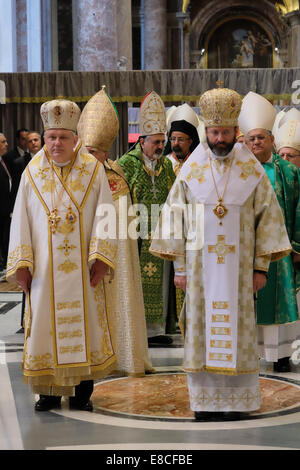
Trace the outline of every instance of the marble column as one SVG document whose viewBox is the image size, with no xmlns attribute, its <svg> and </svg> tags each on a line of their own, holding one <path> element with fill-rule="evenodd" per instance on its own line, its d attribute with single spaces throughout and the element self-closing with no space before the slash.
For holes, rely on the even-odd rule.
<svg viewBox="0 0 300 470">
<path fill-rule="evenodd" d="M 27 46 L 27 11 L 26 0 L 16 0 L 16 28 L 18 32 L 16 39 L 17 43 L 16 42 L 17 50 L 17 72 L 28 72 L 28 66 L 27 53 L 28 55 Z"/>
<path fill-rule="evenodd" d="M 118 59 L 122 62 L 121 58 L 124 58 L 123 62 L 127 61 L 123 66 L 123 70 L 132 70 L 132 19 L 131 4 L 131 0 L 123 0 L 118 3 L 117 26 L 118 53 Z M 122 65 L 120 65 L 119 68 L 121 70 Z"/>
<path fill-rule="evenodd" d="M 17 71 L 16 36 L 16 0 L 0 0 L 0 9 L 1 13 L 0 18 L 0 73 L 8 73 Z"/>
<path fill-rule="evenodd" d="M 73 0 L 74 56 L 74 70 L 81 71 L 92 71 L 117 70 L 118 52 L 117 25 L 117 15 L 119 11 L 119 0 Z"/>
<path fill-rule="evenodd" d="M 144 3 L 144 68 L 147 70 L 158 70 L 167 68 L 168 59 L 167 52 L 167 15 L 166 0 L 146 0 Z"/>
<path fill-rule="evenodd" d="M 292 12 L 285 15 L 285 17 L 288 21 L 291 27 L 289 42 L 289 67 L 300 67 L 300 11 L 298 10 Z"/>
</svg>

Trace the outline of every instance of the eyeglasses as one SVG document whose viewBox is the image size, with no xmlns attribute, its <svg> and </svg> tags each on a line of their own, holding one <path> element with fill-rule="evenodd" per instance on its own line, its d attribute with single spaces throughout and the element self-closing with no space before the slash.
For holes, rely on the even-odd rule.
<svg viewBox="0 0 300 470">
<path fill-rule="evenodd" d="M 169 140 L 171 142 L 175 142 L 177 141 L 179 143 L 183 143 L 192 139 L 188 138 L 176 137 L 170 137 Z"/>
<path fill-rule="evenodd" d="M 280 155 L 281 158 L 293 159 L 297 157 L 300 157 L 300 154 L 292 155 L 293 154 L 283 153 L 281 154 Z"/>
</svg>

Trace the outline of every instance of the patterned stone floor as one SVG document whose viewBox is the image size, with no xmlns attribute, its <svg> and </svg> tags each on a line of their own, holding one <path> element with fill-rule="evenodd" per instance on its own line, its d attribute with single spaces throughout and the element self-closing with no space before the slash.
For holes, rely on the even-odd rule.
<svg viewBox="0 0 300 470">
<path fill-rule="evenodd" d="M 93 394 L 93 402 L 96 411 L 107 411 L 152 417 L 163 418 L 186 418 L 193 419 L 193 414 L 190 410 L 186 376 L 185 374 L 162 374 L 164 373 L 140 378 L 123 378 L 106 381 L 97 385 Z M 269 412 L 276 412 L 289 409 L 292 407 L 300 406 L 300 389 L 299 385 L 293 384 L 280 380 L 272 378 L 260 378 L 260 383 L 262 398 L 262 405 L 259 411 L 251 414 L 257 416 Z"/>
<path fill-rule="evenodd" d="M 0 304 L 5 306 L 0 317 L 0 450 L 99 450 L 97 465 L 104 455 L 111 459 L 118 455 L 132 455 L 136 452 L 143 452 L 143 462 L 149 463 L 149 450 L 155 457 L 164 452 L 174 455 L 185 452 L 191 453 L 198 465 L 204 454 L 194 454 L 204 450 L 300 450 L 300 365 L 292 363 L 292 372 L 284 374 L 273 373 L 272 364 L 261 361 L 260 379 L 263 401 L 261 409 L 246 419 L 234 422 L 195 422 L 189 408 L 186 380 L 181 368 L 183 351 L 179 340 L 177 348 L 150 348 L 149 352 L 156 373 L 140 378 L 111 377 L 97 383 L 92 397 L 94 408 L 93 413 L 70 410 L 67 400 L 63 400 L 61 409 L 40 413 L 34 412 L 35 397 L 24 383 L 21 365 L 24 339 L 20 326 L 22 292 L 10 290 L 0 293 Z"/>
</svg>

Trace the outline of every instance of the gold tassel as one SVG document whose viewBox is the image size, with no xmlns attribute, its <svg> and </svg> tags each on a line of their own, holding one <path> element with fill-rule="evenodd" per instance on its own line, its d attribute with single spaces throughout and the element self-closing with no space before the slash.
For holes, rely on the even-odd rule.
<svg viewBox="0 0 300 470">
<path fill-rule="evenodd" d="M 188 6 L 190 2 L 190 0 L 183 0 L 182 10 L 185 14 L 186 13 Z"/>
<path fill-rule="evenodd" d="M 25 315 L 26 319 L 26 323 L 25 340 L 26 340 L 30 337 L 31 333 L 32 317 L 31 305 L 30 298 L 30 291 L 28 291 L 26 295 L 26 310 Z"/>
</svg>

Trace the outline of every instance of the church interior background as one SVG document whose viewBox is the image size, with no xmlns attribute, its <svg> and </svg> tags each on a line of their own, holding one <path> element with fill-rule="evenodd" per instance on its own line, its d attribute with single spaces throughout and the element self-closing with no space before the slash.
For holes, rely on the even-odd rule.
<svg viewBox="0 0 300 470">
<path fill-rule="evenodd" d="M 120 132 L 110 155 L 114 159 L 122 155 L 138 135 L 138 115 L 140 102 L 148 91 L 155 90 L 164 100 L 166 108 L 188 102 L 199 113 L 198 101 L 201 94 L 221 81 L 224 87 L 232 88 L 244 96 L 251 90 L 266 97 L 279 109 L 300 106 L 300 9 L 298 0 L 204 0 L 0 0 L 0 129 L 7 137 L 12 149 L 16 129 L 23 127 L 42 131 L 39 110 L 42 103 L 58 96 L 75 101 L 82 108 L 91 96 L 105 85 L 117 107 L 120 118 Z M 189 408 L 185 379 L 182 369 L 183 348 L 180 333 L 172 348 L 154 348 L 150 350 L 152 362 L 158 373 L 144 378 L 110 378 L 97 384 L 93 398 L 95 413 L 70 411 L 65 407 L 38 416 L 33 410 L 34 398 L 22 382 L 21 362 L 24 338 L 20 332 L 21 293 L 15 285 L 0 282 L 0 449 L 66 449 L 123 450 L 140 449 L 207 450 L 300 449 L 300 366 L 295 360 L 291 373 L 274 373 L 270 364 L 261 362 L 262 408 L 248 419 L 230 423 L 195 423 Z"/>
</svg>

